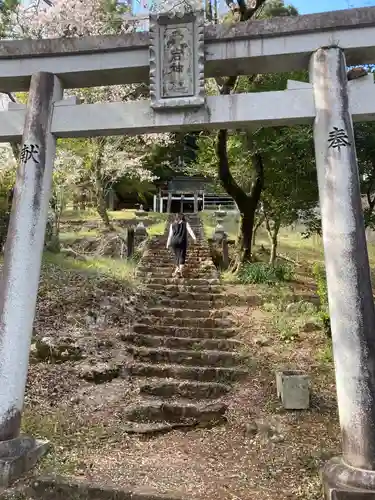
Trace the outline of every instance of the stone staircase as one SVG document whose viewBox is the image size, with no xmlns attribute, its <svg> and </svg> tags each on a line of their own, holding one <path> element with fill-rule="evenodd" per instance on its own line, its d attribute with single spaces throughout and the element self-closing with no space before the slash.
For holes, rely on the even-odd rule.
<svg viewBox="0 0 375 500">
<path fill-rule="evenodd" d="M 128 352 L 133 360 L 127 367 L 128 376 L 139 379 L 139 399 L 127 409 L 125 417 L 129 424 L 128 431 L 143 433 L 169 430 L 176 427 L 211 426 L 225 421 L 226 405 L 222 398 L 230 391 L 231 384 L 246 374 L 243 359 L 236 351 L 240 343 L 232 338 L 236 333 L 227 312 L 222 310 L 223 300 L 219 278 L 211 259 L 208 244 L 204 239 L 202 223 L 197 215 L 189 215 L 189 221 L 198 239 L 197 244 L 190 243 L 184 278 L 172 278 L 174 263 L 172 254 L 166 247 L 169 223 L 165 235 L 151 240 L 139 266 L 138 272 L 151 296 L 144 317 L 133 326 L 133 331 L 123 337 Z"/>
</svg>

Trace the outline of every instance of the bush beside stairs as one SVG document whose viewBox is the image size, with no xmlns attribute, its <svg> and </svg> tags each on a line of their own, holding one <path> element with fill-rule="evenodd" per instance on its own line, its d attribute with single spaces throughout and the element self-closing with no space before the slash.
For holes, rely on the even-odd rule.
<svg viewBox="0 0 375 500">
<path fill-rule="evenodd" d="M 166 249 L 169 223 L 163 236 L 154 238 L 149 242 L 138 269 L 138 273 L 144 283 L 150 298 L 143 318 L 133 325 L 132 333 L 125 335 L 126 348 L 133 360 L 127 367 L 127 376 L 140 378 L 139 393 L 141 398 L 127 408 L 126 415 L 128 432 L 143 433 L 167 431 L 179 427 L 211 426 L 225 422 L 226 405 L 223 398 L 231 389 L 231 385 L 245 375 L 244 360 L 236 351 L 240 343 L 232 338 L 236 333 L 228 313 L 223 310 L 223 297 L 219 277 L 211 258 L 208 244 L 204 237 L 203 227 L 198 215 L 190 214 L 188 219 L 197 237 L 197 243 L 190 242 L 184 278 L 173 278 L 174 262 L 172 252 Z"/>
</svg>

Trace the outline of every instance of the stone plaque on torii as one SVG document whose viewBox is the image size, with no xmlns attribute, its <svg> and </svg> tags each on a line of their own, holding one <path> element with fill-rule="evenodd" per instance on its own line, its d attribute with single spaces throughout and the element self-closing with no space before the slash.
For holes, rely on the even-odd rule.
<svg viewBox="0 0 375 500">
<path fill-rule="evenodd" d="M 200 107 L 205 104 L 204 81 L 204 15 L 201 2 L 197 2 L 193 0 L 168 0 L 155 3 L 152 7 L 150 15 L 150 47 L 149 51 L 150 63 L 150 89 L 151 107 L 156 110 L 164 110 L 174 108 Z"/>
</svg>

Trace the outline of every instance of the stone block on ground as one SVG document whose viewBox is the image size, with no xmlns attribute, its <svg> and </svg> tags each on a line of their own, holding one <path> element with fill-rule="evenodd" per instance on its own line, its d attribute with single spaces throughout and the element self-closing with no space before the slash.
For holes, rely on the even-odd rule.
<svg viewBox="0 0 375 500">
<path fill-rule="evenodd" d="M 312 314 L 316 313 L 317 309 L 316 305 L 314 303 L 307 301 L 302 300 L 297 302 L 293 302 L 287 305 L 286 310 L 287 313 L 292 315 L 295 314 Z"/>
<path fill-rule="evenodd" d="M 217 224 L 217 225 L 214 230 L 212 237 L 213 240 L 217 242 L 220 241 L 222 241 L 226 235 L 224 228 L 221 224 Z"/>
<path fill-rule="evenodd" d="M 322 327 L 318 322 L 314 321 L 307 321 L 304 325 L 303 324 L 302 331 L 306 333 L 311 333 L 313 332 L 322 330 Z"/>
<path fill-rule="evenodd" d="M 60 338 L 58 337 L 46 336 L 41 338 L 36 339 L 35 343 L 31 347 L 31 355 L 34 360 L 43 361 L 47 361 L 57 363 L 68 361 L 74 361 L 82 359 L 82 349 L 73 338 L 67 336 Z"/>
<path fill-rule="evenodd" d="M 21 436 L 11 440 L 0 442 L 0 487 L 7 487 L 17 480 L 35 466 L 37 462 L 42 456 L 46 454 L 49 448 L 49 442 L 35 439 L 27 436 Z"/>
<path fill-rule="evenodd" d="M 141 217 L 146 217 L 148 216 L 148 212 L 144 211 L 146 210 L 138 209 L 140 210 L 135 211 L 135 216 L 140 218 Z"/>
<path fill-rule="evenodd" d="M 78 369 L 79 377 L 85 380 L 93 383 L 98 384 L 113 380 L 113 379 L 118 377 L 120 373 L 120 367 L 109 363 L 98 363 L 93 365 L 87 364 L 81 365 Z"/>
<path fill-rule="evenodd" d="M 293 370 L 287 370 L 283 371 L 276 372 L 277 397 L 282 400 L 281 401 L 284 408 L 290 410 L 300 410 L 309 408 L 310 400 L 310 393 L 309 386 L 310 380 L 308 376 L 301 372 Z"/>
<path fill-rule="evenodd" d="M 138 223 L 135 229 L 135 235 L 139 237 L 147 237 L 148 233 L 147 234 L 147 230 L 143 223 L 144 222 L 139 222 L 141 223 Z"/>
</svg>

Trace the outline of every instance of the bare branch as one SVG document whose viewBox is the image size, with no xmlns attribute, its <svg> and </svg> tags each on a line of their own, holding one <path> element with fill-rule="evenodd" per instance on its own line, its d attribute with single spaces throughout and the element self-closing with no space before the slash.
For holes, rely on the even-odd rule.
<svg viewBox="0 0 375 500">
<path fill-rule="evenodd" d="M 8 97 L 13 103 L 17 103 L 17 101 L 13 94 L 9 92 L 5 92 L 4 94 L 8 96 Z"/>
</svg>

